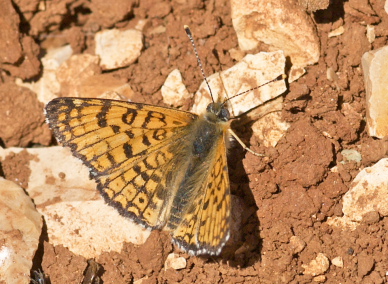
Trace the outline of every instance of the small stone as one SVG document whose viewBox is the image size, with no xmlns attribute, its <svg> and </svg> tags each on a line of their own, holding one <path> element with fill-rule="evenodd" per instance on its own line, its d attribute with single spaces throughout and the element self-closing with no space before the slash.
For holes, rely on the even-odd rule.
<svg viewBox="0 0 388 284">
<path fill-rule="evenodd" d="M 388 70 L 388 45 L 375 50 L 367 52 L 362 56 L 362 66 L 366 90 L 367 121 L 367 127 L 369 135 L 382 138 L 388 135 L 388 73 L 385 71 Z"/>
<path fill-rule="evenodd" d="M 254 55 L 250 54 L 246 55 L 243 60 L 232 67 L 220 73 L 216 73 L 208 77 L 209 84 L 215 101 L 221 96 L 221 101 L 226 98 L 258 87 L 283 74 L 285 65 L 285 57 L 281 50 L 276 52 L 262 52 Z M 246 112 L 264 103 L 281 95 L 286 90 L 286 86 L 284 80 L 278 80 L 230 100 L 230 105 L 232 105 L 233 112 L 231 115 L 238 115 Z M 193 107 L 193 112 L 198 113 L 205 109 L 212 100 L 207 86 L 204 81 L 195 95 L 195 101 Z"/>
<path fill-rule="evenodd" d="M 341 151 L 341 153 L 343 157 L 343 161 L 340 162 L 343 164 L 345 164 L 349 162 L 355 162 L 359 163 L 362 161 L 362 157 L 360 153 L 356 150 L 352 149 L 345 149 Z"/>
<path fill-rule="evenodd" d="M 288 82 L 291 83 L 295 81 L 301 77 L 306 73 L 306 69 L 302 67 L 295 66 L 291 66 L 290 73 L 289 71 L 288 77 Z"/>
<path fill-rule="evenodd" d="M 306 11 L 310 13 L 319 10 L 323 10 L 327 9 L 330 3 L 330 0 L 298 0 L 299 4 L 303 6 Z"/>
<path fill-rule="evenodd" d="M 320 275 L 315 277 L 314 276 L 313 281 L 318 283 L 322 283 L 326 281 L 326 276 L 324 275 Z"/>
<path fill-rule="evenodd" d="M 10 284 L 26 284 L 30 283 L 30 271 L 32 267 L 32 261 L 38 246 L 43 224 L 41 215 L 36 210 L 31 198 L 25 194 L 24 190 L 13 182 L 0 178 L 0 238 L 1 242 L 0 249 L 0 282 Z"/>
<path fill-rule="evenodd" d="M 293 65 L 301 67 L 318 62 L 320 54 L 320 45 L 315 26 L 312 20 L 298 3 L 298 0 L 283 1 L 271 0 L 264 1 L 256 0 L 231 0 L 231 13 L 233 26 L 236 32 L 240 48 L 244 51 L 248 51 L 253 50 L 264 43 L 271 50 L 283 50 L 286 56 L 289 57 Z M 298 28 L 294 29 L 297 22 Z"/>
<path fill-rule="evenodd" d="M 281 111 L 277 112 L 273 112 L 269 111 L 269 113 L 267 113 L 262 117 L 253 123 L 251 128 L 254 134 L 262 141 L 262 145 L 266 147 L 275 147 L 279 141 L 284 135 L 290 126 L 287 122 L 283 121 Z M 282 98 L 279 99 L 282 101 Z"/>
<path fill-rule="evenodd" d="M 361 171 L 352 182 L 352 186 L 348 192 L 343 196 L 343 208 L 342 210 L 345 216 L 349 217 L 353 221 L 361 222 L 365 214 L 372 211 L 376 211 L 380 215 L 385 217 L 388 216 L 388 188 L 387 184 L 388 168 L 388 159 L 386 158 L 381 160 L 371 167 L 366 168 Z"/>
<path fill-rule="evenodd" d="M 75 88 L 83 82 L 86 79 L 94 75 L 101 73 L 101 69 L 99 65 L 99 57 L 95 55 L 85 54 L 75 54 L 77 55 L 72 55 L 69 59 L 62 63 L 60 67 L 57 69 L 56 74 L 58 81 L 61 85 L 61 95 L 67 97 L 78 97 L 78 95 Z"/>
<path fill-rule="evenodd" d="M 164 269 L 166 270 L 170 268 L 177 270 L 179 270 L 185 268 L 186 268 L 187 262 L 185 258 L 184 257 L 180 257 L 179 255 L 174 253 L 170 253 L 167 257 L 167 258 L 164 265 Z"/>
<path fill-rule="evenodd" d="M 113 29 L 109 30 L 106 30 L 96 33 L 95 38 L 95 54 L 101 58 L 100 65 L 104 70 L 110 70 L 128 66 L 137 60 L 141 53 L 143 46 L 142 35 L 141 31 L 133 29 L 124 30 Z"/>
<path fill-rule="evenodd" d="M 305 274 L 315 276 L 321 275 L 325 273 L 328 269 L 330 264 L 329 261 L 329 259 L 322 253 L 318 253 L 317 257 L 313 260 L 307 265 L 302 265 L 302 269 L 303 268 L 306 270 L 302 273 Z"/>
<path fill-rule="evenodd" d="M 292 236 L 290 239 L 290 244 L 294 255 L 302 251 L 305 247 L 306 246 L 306 242 L 299 237 L 297 236 Z"/>
<path fill-rule="evenodd" d="M 386 0 L 384 5 L 384 9 L 387 14 L 388 14 L 388 0 Z"/>
<path fill-rule="evenodd" d="M 343 258 L 340 256 L 338 256 L 334 258 L 331 261 L 331 263 L 335 266 L 342 268 L 344 267 Z"/>
<path fill-rule="evenodd" d="M 161 89 L 161 93 L 163 98 L 163 102 L 171 106 L 177 107 L 182 106 L 185 101 L 191 97 L 191 94 L 187 91 L 186 87 L 183 83 L 182 75 L 178 69 L 175 69 L 168 75 L 164 84 Z"/>
<path fill-rule="evenodd" d="M 366 33 L 369 43 L 373 43 L 376 37 L 375 33 L 375 29 L 373 25 L 367 25 L 366 29 Z"/>
<path fill-rule="evenodd" d="M 328 33 L 328 36 L 329 38 L 338 36 L 343 34 L 344 32 L 344 28 L 345 27 L 341 26 L 337 28 Z"/>
</svg>

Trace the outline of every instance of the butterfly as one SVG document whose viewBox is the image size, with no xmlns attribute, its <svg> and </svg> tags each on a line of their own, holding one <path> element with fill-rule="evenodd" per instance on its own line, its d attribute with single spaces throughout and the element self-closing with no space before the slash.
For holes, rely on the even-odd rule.
<svg viewBox="0 0 388 284">
<path fill-rule="evenodd" d="M 48 103 L 45 108 L 47 120 L 58 141 L 71 149 L 73 155 L 81 159 L 90 170 L 90 174 L 97 182 L 97 187 L 107 203 L 116 208 L 121 214 L 150 229 L 163 229 L 171 232 L 173 242 L 193 256 L 202 254 L 219 255 L 230 236 L 231 200 L 226 152 L 232 132 L 230 128 L 230 115 L 225 102 L 211 102 L 201 115 L 180 110 L 141 103 L 89 98 L 56 98 Z M 191 31 L 185 28 L 191 40 Z"/>
</svg>

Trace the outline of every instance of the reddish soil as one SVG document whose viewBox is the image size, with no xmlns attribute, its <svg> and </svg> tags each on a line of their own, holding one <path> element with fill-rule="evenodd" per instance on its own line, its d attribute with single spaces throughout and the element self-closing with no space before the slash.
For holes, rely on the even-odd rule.
<svg viewBox="0 0 388 284">
<path fill-rule="evenodd" d="M 228 159 L 232 192 L 244 205 L 238 246 L 226 246 L 221 256 L 208 258 L 183 255 L 187 260 L 187 268 L 180 270 L 164 270 L 163 265 L 168 254 L 175 249 L 167 232 L 153 232 L 149 240 L 140 248 L 128 243 L 121 253 L 104 253 L 95 260 L 101 267 L 92 271 L 105 283 L 130 283 L 143 277 L 142 283 L 313 283 L 313 276 L 303 274 L 302 264 L 307 264 L 321 252 L 331 259 L 339 256 L 343 258 L 343 268 L 331 264 L 325 275 L 324 283 L 387 283 L 388 256 L 388 219 L 369 215 L 355 231 L 338 229 L 324 224 L 328 217 L 342 215 L 341 199 L 360 170 L 387 156 L 382 149 L 385 142 L 369 137 L 365 129 L 365 91 L 360 63 L 363 52 L 386 45 L 388 37 L 388 16 L 383 7 L 385 0 L 350 0 L 345 2 L 334 0 L 327 10 L 321 10 L 312 14 L 321 43 L 321 57 L 316 65 L 307 67 L 307 74 L 289 85 L 289 91 L 284 94 L 283 119 L 292 125 L 275 148 L 264 148 L 251 133 L 249 124 L 237 126 L 236 133 L 256 151 L 265 154 L 266 159 L 243 153 L 237 142 L 231 151 L 239 153 Z M 0 29 L 7 40 L 0 43 L 1 78 L 0 93 L 0 138 L 4 147 L 19 146 L 49 145 L 51 140 L 42 115 L 43 105 L 31 100 L 31 93 L 14 85 L 15 77 L 31 80 L 37 79 L 42 74 L 39 59 L 46 47 L 70 43 L 76 53 L 93 53 L 93 39 L 95 32 L 103 28 L 132 28 L 142 19 L 148 19 L 144 32 L 145 48 L 137 62 L 126 68 L 109 72 L 118 78 L 127 80 L 136 94 L 136 101 L 163 105 L 160 88 L 169 73 L 178 67 L 190 92 L 197 90 L 202 79 L 192 48 L 182 27 L 186 23 L 194 31 L 206 75 L 220 70 L 219 61 L 223 70 L 235 64 L 227 51 L 238 47 L 237 38 L 232 26 L 229 2 L 224 0 L 203 2 L 198 0 L 180 1 L 147 0 L 135 1 L 106 1 L 117 8 L 117 13 L 103 17 L 93 5 L 104 5 L 104 1 L 68 0 L 46 1 L 0 0 L 2 13 L 10 19 L 7 23 L 0 21 Z M 44 235 L 34 262 L 34 269 L 40 268 L 50 277 L 51 283 L 82 283 L 87 265 L 87 260 L 60 246 L 54 247 Z M 26 180 L 25 158 L 10 158 L 2 163 L 3 175 L 12 180 Z M 342 149 L 356 149 L 364 156 L 361 162 L 342 163 Z M 365 34 L 366 24 L 375 25 L 376 39 L 372 44 L 368 42 Z M 297 236 L 307 244 L 298 252 L 290 243 L 291 236 Z M 328 38 L 328 32 L 342 25 L 348 32 L 342 36 Z M 328 67 L 339 74 L 333 82 L 326 79 Z M 161 25 L 166 28 L 166 33 L 152 33 L 153 29 Z M 6 46 L 16 38 L 21 43 L 14 47 Z M 219 51 L 220 61 L 215 57 L 213 50 Z M 338 171 L 331 171 L 332 166 L 337 166 Z M 12 129 L 5 128 L 11 124 L 16 126 Z"/>
</svg>

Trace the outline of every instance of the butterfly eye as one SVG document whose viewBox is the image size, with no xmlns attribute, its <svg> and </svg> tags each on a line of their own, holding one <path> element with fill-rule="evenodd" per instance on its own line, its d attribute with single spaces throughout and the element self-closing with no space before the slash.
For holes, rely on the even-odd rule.
<svg viewBox="0 0 388 284">
<path fill-rule="evenodd" d="M 208 112 L 215 113 L 215 104 L 213 103 L 211 103 L 207 106 L 206 111 Z"/>
<path fill-rule="evenodd" d="M 222 108 L 218 114 L 218 117 L 223 121 L 228 121 L 230 117 L 230 113 L 229 113 L 228 109 L 224 108 Z"/>
</svg>

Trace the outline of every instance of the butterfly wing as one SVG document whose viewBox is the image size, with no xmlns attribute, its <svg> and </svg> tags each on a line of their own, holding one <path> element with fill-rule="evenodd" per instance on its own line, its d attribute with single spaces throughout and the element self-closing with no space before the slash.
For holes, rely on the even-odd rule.
<svg viewBox="0 0 388 284">
<path fill-rule="evenodd" d="M 165 206 L 172 197 L 166 187 L 166 176 L 174 170 L 174 149 L 178 149 L 181 142 L 187 134 L 187 126 L 198 117 L 194 114 L 167 108 L 142 104 L 99 99 L 63 98 L 57 98 L 48 103 L 46 107 L 46 115 L 50 126 L 54 131 L 56 138 L 64 145 L 70 147 L 74 155 L 79 158 L 89 167 L 91 176 L 97 180 L 99 190 L 108 203 L 118 209 L 120 213 L 147 227 L 154 228 L 160 228 L 164 226 L 165 221 Z"/>
<path fill-rule="evenodd" d="M 193 198 L 181 222 L 172 233 L 175 242 L 182 248 L 190 253 L 195 255 L 204 254 L 218 255 L 229 238 L 230 232 L 230 210 L 231 206 L 229 180 L 227 164 L 226 149 L 224 137 L 221 137 L 214 146 L 214 155 L 209 160 L 208 170 L 206 172 L 207 176 L 200 177 L 201 182 L 199 183 Z"/>
</svg>

